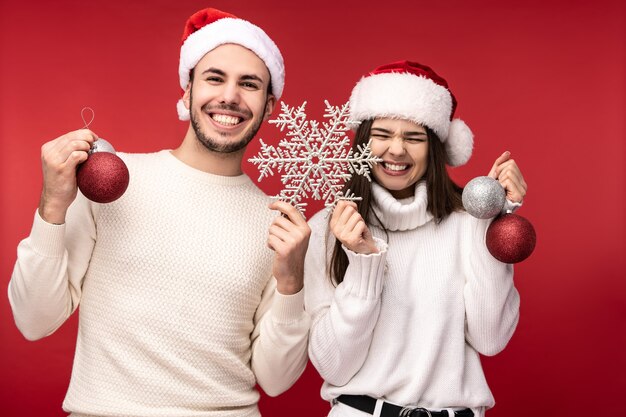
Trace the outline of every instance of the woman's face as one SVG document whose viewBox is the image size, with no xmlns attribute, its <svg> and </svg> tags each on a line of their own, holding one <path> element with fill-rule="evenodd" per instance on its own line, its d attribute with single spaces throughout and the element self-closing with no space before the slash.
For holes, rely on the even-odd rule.
<svg viewBox="0 0 626 417">
<path fill-rule="evenodd" d="M 428 138 L 425 128 L 413 122 L 406 120 L 384 118 L 374 120 L 371 130 L 371 147 L 373 154 L 382 158 L 382 162 L 373 166 L 373 174 L 377 183 L 386 188 L 397 199 L 411 197 L 414 193 L 414 186 L 422 177 L 426 171 L 428 158 Z"/>
</svg>

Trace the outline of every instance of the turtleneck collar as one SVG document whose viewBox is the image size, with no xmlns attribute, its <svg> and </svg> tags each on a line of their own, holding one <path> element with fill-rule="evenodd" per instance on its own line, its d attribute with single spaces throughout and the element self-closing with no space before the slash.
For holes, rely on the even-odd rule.
<svg viewBox="0 0 626 417">
<path fill-rule="evenodd" d="M 415 192 L 414 196 L 409 198 L 398 200 L 392 196 L 388 190 L 373 181 L 372 186 L 372 191 L 373 201 L 372 208 L 382 224 L 387 230 L 394 231 L 400 231 L 411 230 L 421 226 L 433 219 L 432 214 L 427 211 L 428 199 L 426 181 L 419 181 L 415 187 Z"/>
</svg>

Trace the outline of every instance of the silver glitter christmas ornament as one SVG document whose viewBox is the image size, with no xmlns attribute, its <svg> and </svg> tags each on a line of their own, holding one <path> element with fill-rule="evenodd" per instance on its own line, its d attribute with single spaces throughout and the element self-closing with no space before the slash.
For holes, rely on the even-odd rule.
<svg viewBox="0 0 626 417">
<path fill-rule="evenodd" d="M 91 148 L 88 153 L 90 155 L 94 153 L 101 152 L 107 152 L 111 153 L 116 154 L 116 152 L 112 145 L 109 142 L 102 138 L 100 138 L 94 142 Z"/>
<path fill-rule="evenodd" d="M 487 176 L 483 176 L 475 178 L 468 182 L 463 191 L 462 196 L 463 205 L 466 211 L 473 216 L 480 219 L 486 219 L 494 217 L 500 213 L 506 201 L 506 193 L 504 189 L 497 180 Z"/>
</svg>

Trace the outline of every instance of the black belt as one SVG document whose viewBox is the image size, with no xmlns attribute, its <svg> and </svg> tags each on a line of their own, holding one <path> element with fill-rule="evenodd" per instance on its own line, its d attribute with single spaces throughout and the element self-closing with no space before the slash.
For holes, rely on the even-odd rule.
<svg viewBox="0 0 626 417">
<path fill-rule="evenodd" d="M 403 407 L 393 404 L 387 402 L 383 402 L 380 417 L 449 417 L 448 411 L 432 411 L 422 408 Z M 340 395 L 336 400 L 351 407 L 370 414 L 374 413 L 377 400 L 371 397 L 362 395 Z M 454 410 L 454 416 L 463 417 L 473 417 L 474 415 L 470 409 Z"/>
</svg>

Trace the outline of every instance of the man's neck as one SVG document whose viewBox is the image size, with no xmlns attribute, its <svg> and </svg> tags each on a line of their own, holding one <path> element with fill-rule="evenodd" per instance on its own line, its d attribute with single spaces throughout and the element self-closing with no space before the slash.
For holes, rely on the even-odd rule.
<svg viewBox="0 0 626 417">
<path fill-rule="evenodd" d="M 184 163 L 194 168 L 211 174 L 225 176 L 237 176 L 242 174 L 241 164 L 244 156 L 245 148 L 239 151 L 231 153 L 222 153 L 211 151 L 206 148 L 194 137 L 187 135 L 179 147 L 171 152 L 175 157 Z"/>
</svg>

